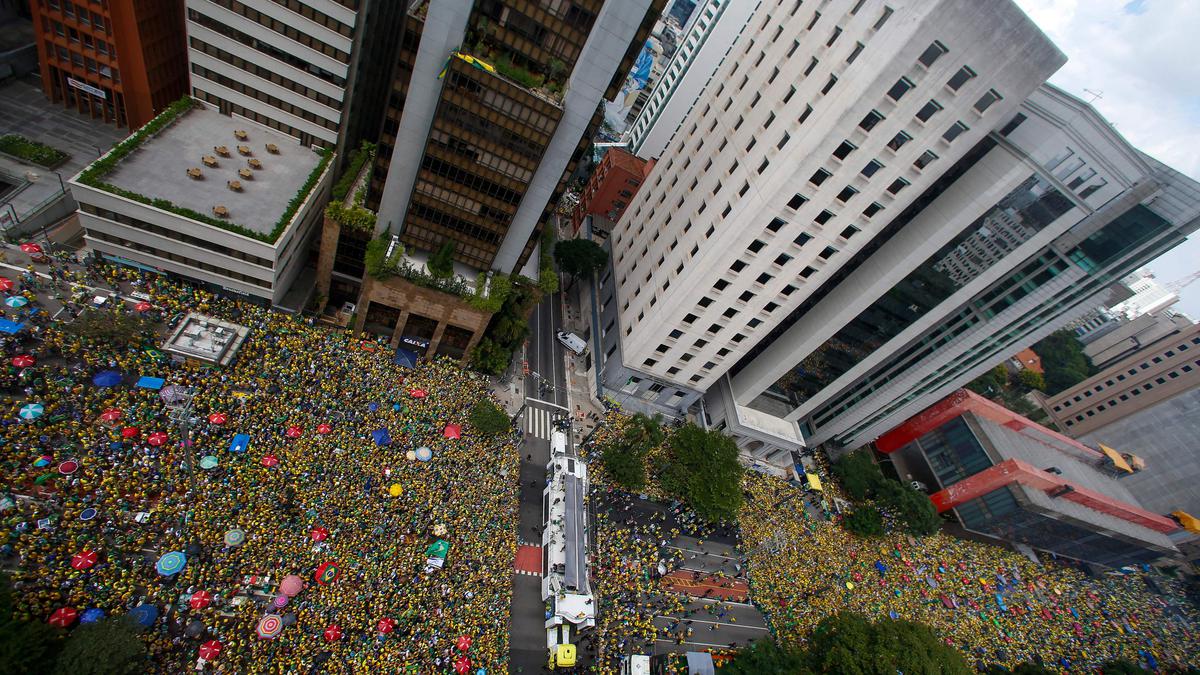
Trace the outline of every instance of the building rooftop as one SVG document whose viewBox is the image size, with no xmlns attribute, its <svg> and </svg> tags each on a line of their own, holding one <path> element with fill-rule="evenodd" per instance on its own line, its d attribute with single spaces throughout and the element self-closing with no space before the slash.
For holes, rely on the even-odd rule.
<svg viewBox="0 0 1200 675">
<path fill-rule="evenodd" d="M 163 350 L 187 358 L 225 366 L 232 362 L 249 333 L 249 328 L 209 316 L 191 312 L 176 327 L 162 346 Z"/>
<path fill-rule="evenodd" d="M 245 119 L 226 116 L 205 107 L 197 107 L 144 142 L 116 165 L 104 178 L 105 183 L 154 199 L 167 199 L 175 205 L 214 217 L 215 206 L 226 206 L 229 222 L 263 235 L 271 233 L 292 199 L 300 190 L 321 159 L 320 155 L 301 145 L 293 137 L 267 129 Z M 252 158 L 261 162 L 262 169 L 251 169 L 247 161 Z M 241 192 L 230 189 L 228 181 L 239 181 L 242 187 Z M 200 169 L 201 178 L 189 178 L 188 169 Z M 229 156 L 222 156 L 213 149 L 225 145 Z M 203 160 L 207 156 L 214 158 L 217 165 L 208 167 Z M 239 154 L 238 145 L 249 147 L 250 155 Z M 252 178 L 239 176 L 239 169 L 249 169 Z M 245 141 L 235 137 L 235 131 L 246 131 Z M 278 154 L 267 151 L 266 144 L 274 144 Z"/>
</svg>

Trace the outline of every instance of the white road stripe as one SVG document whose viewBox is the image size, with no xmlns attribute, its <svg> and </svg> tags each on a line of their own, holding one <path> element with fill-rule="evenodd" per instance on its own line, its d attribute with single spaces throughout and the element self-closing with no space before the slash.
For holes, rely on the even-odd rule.
<svg viewBox="0 0 1200 675">
<path fill-rule="evenodd" d="M 680 645 L 676 644 L 675 640 L 667 639 L 656 639 L 656 643 L 660 642 L 678 646 L 683 646 L 692 645 L 702 647 L 710 647 L 728 649 L 729 647 L 729 643 L 718 644 L 687 641 L 686 640 Z"/>
<path fill-rule="evenodd" d="M 769 630 L 764 626 L 758 626 L 719 621 L 709 621 L 691 618 L 683 618 L 666 615 L 657 615 L 656 619 L 678 620 L 681 625 L 686 624 L 687 620 L 694 623 L 713 624 L 738 628 L 743 628 L 755 630 Z"/>
<path fill-rule="evenodd" d="M 528 397 L 525 399 L 529 402 L 537 403 L 557 408 L 564 410 L 570 410 L 564 406 L 552 402 L 530 397 Z"/>
<path fill-rule="evenodd" d="M 553 428 L 552 423 L 552 412 L 538 408 L 528 407 L 525 414 L 526 422 L 525 429 L 526 433 L 545 440 L 550 440 Z"/>
</svg>

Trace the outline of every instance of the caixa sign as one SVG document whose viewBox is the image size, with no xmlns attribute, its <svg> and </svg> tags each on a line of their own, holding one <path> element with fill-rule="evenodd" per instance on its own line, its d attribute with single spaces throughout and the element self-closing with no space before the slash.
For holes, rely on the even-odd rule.
<svg viewBox="0 0 1200 675">
<path fill-rule="evenodd" d="M 407 345 L 421 349 L 428 349 L 430 342 L 427 340 L 410 336 L 401 336 L 401 342 Z"/>
</svg>

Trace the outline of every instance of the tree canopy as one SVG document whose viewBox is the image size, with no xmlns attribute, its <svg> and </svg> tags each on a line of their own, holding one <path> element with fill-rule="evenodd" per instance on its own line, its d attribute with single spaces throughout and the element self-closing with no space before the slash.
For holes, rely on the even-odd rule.
<svg viewBox="0 0 1200 675">
<path fill-rule="evenodd" d="M 455 245 L 453 241 L 445 241 L 437 251 L 432 254 L 428 261 L 427 266 L 430 272 L 434 277 L 444 279 L 450 278 L 453 274 L 453 257 L 455 250 Z"/>
<path fill-rule="evenodd" d="M 659 479 L 663 489 L 686 503 L 702 517 L 710 521 L 734 519 L 743 501 L 741 483 L 744 469 L 738 460 L 738 450 L 732 439 L 719 431 L 703 429 L 689 422 L 671 435 L 667 447 L 667 459 L 661 469 Z"/>
<path fill-rule="evenodd" d="M 969 675 L 972 671 L 960 653 L 942 641 L 925 625 L 903 620 L 882 619 L 873 623 L 861 615 L 844 612 L 822 619 L 810 637 L 805 657 L 811 672 L 834 673 L 845 675 L 894 675 L 898 672 L 909 673 L 938 673 L 944 675 Z"/>
<path fill-rule="evenodd" d="M 608 253 L 600 246 L 589 239 L 571 239 L 557 242 L 554 248 L 554 257 L 561 270 L 575 278 L 587 277 L 603 268 L 608 259 Z"/>
<path fill-rule="evenodd" d="M 14 615 L 10 582 L 6 576 L 0 579 L 0 673 L 7 675 L 41 675 L 51 670 L 62 646 L 61 633 L 43 621 L 19 621 Z"/>
<path fill-rule="evenodd" d="M 506 413 L 489 398 L 480 398 L 472 407 L 469 418 L 472 425 L 479 432 L 486 435 L 496 435 L 508 431 L 511 427 L 511 423 Z"/>
<path fill-rule="evenodd" d="M 1034 345 L 1032 349 L 1039 355 L 1045 372 L 1046 393 L 1052 396 L 1077 384 L 1093 374 L 1094 369 L 1089 359 L 1083 352 L 1083 347 L 1072 332 L 1064 329 L 1053 333 Z"/>
<path fill-rule="evenodd" d="M 803 652 L 779 645 L 773 638 L 768 637 L 736 652 L 736 656 L 720 669 L 721 675 L 796 675 L 805 672 L 806 666 Z"/>
<path fill-rule="evenodd" d="M 859 536 L 868 537 L 880 536 L 884 534 L 884 528 L 881 514 L 876 507 L 868 505 L 860 505 L 843 519 L 843 526 L 851 532 Z"/>
<path fill-rule="evenodd" d="M 84 624 L 74 629 L 61 652 L 54 672 L 58 675 L 136 675 L 147 671 L 148 665 L 145 645 L 138 636 L 136 624 L 127 617 L 111 617 L 95 623 Z"/>
<path fill-rule="evenodd" d="M 934 533 L 940 528 L 941 520 L 928 497 L 924 494 L 902 483 L 886 478 L 872 460 L 868 450 L 864 449 L 843 456 L 833 467 L 833 473 L 847 494 L 857 502 L 873 500 L 889 513 L 895 516 L 905 531 L 914 535 L 926 535 Z M 864 536 L 875 534 L 874 519 L 857 511 L 843 522 L 847 529 Z"/>
<path fill-rule="evenodd" d="M 662 444 L 664 436 L 661 426 L 661 416 L 656 414 L 652 417 L 639 413 L 629 419 L 618 436 L 601 449 L 601 461 L 606 471 L 616 484 L 626 490 L 637 491 L 645 487 L 647 479 L 645 459 L 650 450 Z"/>
</svg>

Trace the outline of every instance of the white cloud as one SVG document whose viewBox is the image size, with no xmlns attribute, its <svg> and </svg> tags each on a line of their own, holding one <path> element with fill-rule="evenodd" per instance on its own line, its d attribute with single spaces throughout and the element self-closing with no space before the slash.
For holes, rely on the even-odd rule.
<svg viewBox="0 0 1200 675">
<path fill-rule="evenodd" d="M 1187 175 L 1200 181 L 1200 59 L 1194 57 L 1200 18 L 1200 3 L 1193 0 L 1014 0 L 1068 56 L 1068 63 L 1049 81 L 1086 101 L 1094 98 L 1084 88 L 1103 93 L 1093 104 L 1131 144 Z M 1194 237 L 1148 266 L 1166 283 L 1200 269 L 1200 236 Z M 1200 282 L 1185 290 L 1180 308 L 1200 320 Z"/>
</svg>

